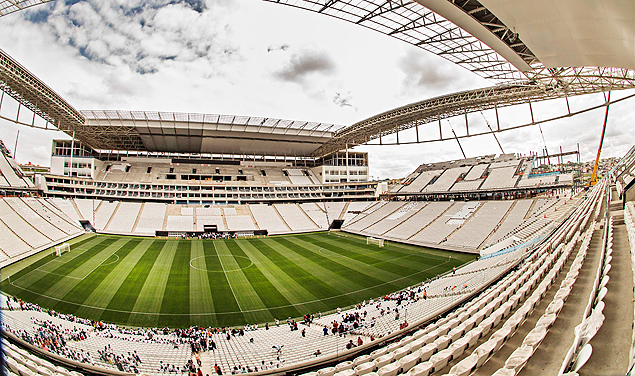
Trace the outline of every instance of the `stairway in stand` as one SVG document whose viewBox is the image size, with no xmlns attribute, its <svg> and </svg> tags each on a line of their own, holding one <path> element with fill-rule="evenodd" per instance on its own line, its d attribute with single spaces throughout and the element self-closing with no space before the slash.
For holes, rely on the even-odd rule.
<svg viewBox="0 0 635 376">
<path fill-rule="evenodd" d="M 208 351 L 204 351 L 206 352 L 200 352 L 199 355 L 202 364 L 200 368 L 201 368 L 203 375 L 215 375 L 213 365 L 211 362 L 211 358 L 209 355 Z M 193 360 L 196 365 L 196 360 L 193 355 Z"/>
</svg>

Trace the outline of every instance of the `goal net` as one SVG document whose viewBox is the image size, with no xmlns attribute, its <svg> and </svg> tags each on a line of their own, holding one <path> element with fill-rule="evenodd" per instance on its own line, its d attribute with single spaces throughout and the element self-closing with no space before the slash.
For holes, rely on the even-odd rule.
<svg viewBox="0 0 635 376">
<path fill-rule="evenodd" d="M 384 247 L 384 239 L 377 238 L 371 237 L 367 237 L 367 245 L 371 245 L 372 244 L 377 245 L 380 247 Z"/>
<path fill-rule="evenodd" d="M 55 246 L 55 252 L 56 256 L 60 256 L 65 252 L 70 252 L 70 244 L 68 243 L 65 243 Z"/>
</svg>

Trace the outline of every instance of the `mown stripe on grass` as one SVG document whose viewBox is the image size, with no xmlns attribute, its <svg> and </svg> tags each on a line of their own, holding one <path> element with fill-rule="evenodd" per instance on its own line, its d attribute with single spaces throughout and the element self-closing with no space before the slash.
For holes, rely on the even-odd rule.
<svg viewBox="0 0 635 376">
<path fill-rule="evenodd" d="M 95 289 L 99 288 L 99 285 L 112 269 L 115 264 L 109 263 L 120 257 L 125 257 L 141 240 L 135 239 L 123 238 L 113 244 L 97 255 L 95 257 L 94 263 L 100 262 L 92 270 L 84 279 L 78 281 L 61 299 L 61 301 L 56 304 L 55 309 L 60 312 L 70 313 L 75 314 L 76 312 Z M 98 311 L 92 310 L 91 315 L 98 314 Z"/>
<path fill-rule="evenodd" d="M 186 327 L 190 326 L 188 313 L 190 312 L 190 274 L 191 246 L 192 242 L 188 240 L 178 240 L 177 248 L 173 258 L 168 276 L 160 311 L 162 313 L 167 313 L 171 315 L 160 315 L 158 326 L 179 327 Z M 183 314 L 183 316 L 177 316 L 172 314 Z"/>
<path fill-rule="evenodd" d="M 135 238 L 128 243 L 119 251 L 103 264 L 97 271 L 99 274 L 94 273 L 88 278 L 95 279 L 94 284 L 97 286 L 83 302 L 85 306 L 106 308 L 125 280 L 126 278 L 152 242 L 152 240 Z M 101 318 L 104 309 L 90 308 L 82 306 L 74 314 L 83 317 L 90 317 L 96 320 Z"/>
<path fill-rule="evenodd" d="M 409 265 L 399 265 L 389 261 L 390 257 L 378 257 L 379 248 L 371 248 L 367 246 L 362 247 L 351 243 L 340 244 L 323 241 L 319 238 L 313 237 L 306 238 L 297 238 L 298 241 L 304 241 L 329 250 L 339 256 L 336 260 L 340 259 L 345 262 L 355 266 L 357 270 L 377 276 L 381 278 L 385 281 L 392 280 L 405 275 L 411 275 L 423 269 L 436 264 L 439 262 L 434 262 L 423 264 L 411 259 Z M 408 284 L 413 284 L 417 282 L 416 277 L 409 279 Z M 383 274 L 387 272 L 392 274 Z"/>
<path fill-rule="evenodd" d="M 45 295 L 55 297 L 64 300 L 67 295 L 68 294 L 87 277 L 98 269 L 101 264 L 111 257 L 111 255 L 120 250 L 129 240 L 124 238 L 120 238 L 107 247 L 95 254 L 90 258 L 75 268 L 64 278 L 57 283 L 51 286 L 46 290 Z M 58 311 L 63 312 L 62 308 L 66 309 L 64 302 L 60 301 L 56 305 Z"/>
<path fill-rule="evenodd" d="M 413 245 L 390 241 L 386 241 L 386 249 L 395 252 L 415 253 L 425 259 L 431 259 L 443 262 L 451 256 L 466 262 L 475 258 L 475 255 L 467 253 L 437 249 Z M 334 232 L 331 237 L 324 237 L 324 241 L 337 241 L 338 238 L 348 242 L 352 242 L 361 246 L 366 246 L 366 238 L 362 236 L 338 231 L 336 236 Z"/>
<path fill-rule="evenodd" d="M 39 294 L 19 288 L 12 283 L 18 281 L 26 284 L 20 285 L 25 287 L 43 276 L 43 273 L 37 272 L 32 275 L 33 280 L 30 282 L 21 279 L 33 271 L 54 260 L 59 259 L 53 252 L 53 248 L 49 248 L 50 253 L 46 256 L 28 265 L 28 259 L 20 261 L 18 262 L 25 262 L 27 266 L 4 280 L 0 286 L 0 290 L 4 291 L 5 293 L 14 295 L 19 297 L 26 301 L 33 302 L 39 297 Z M 95 242 L 89 244 L 97 244 L 102 240 L 97 240 L 93 236 L 87 235 L 82 235 L 83 239 L 77 240 L 73 243 L 72 249 L 77 253 L 85 251 L 89 241 Z M 29 258 L 29 259 L 33 257 L 38 255 L 35 255 Z"/>
<path fill-rule="evenodd" d="M 52 260 L 51 263 L 58 263 L 61 265 L 55 269 L 56 274 L 47 273 L 36 269 L 13 283 L 28 290 L 40 292 L 43 295 L 38 295 L 32 302 L 52 309 L 58 301 L 54 299 L 49 299 L 46 295 L 59 299 L 63 297 L 63 290 L 61 295 L 51 295 L 48 290 L 59 284 L 64 285 L 70 282 L 65 280 L 78 281 L 66 277 L 70 272 L 83 263 L 86 262 L 95 255 L 112 245 L 117 240 L 113 239 L 103 239 L 91 248 L 76 256 L 75 258 L 64 263 L 60 262 L 56 259 Z"/>
<path fill-rule="evenodd" d="M 132 313 L 129 320 L 141 326 L 155 326 L 157 325 L 168 278 L 166 278 L 171 268 L 178 244 L 178 240 L 169 239 L 165 244 L 148 274 L 143 287 L 137 297 L 133 310 L 133 312 L 142 312 L 140 313 Z"/>
<path fill-rule="evenodd" d="M 333 294 L 333 289 L 308 272 L 299 265 L 294 263 L 280 255 L 274 250 L 264 243 L 260 242 L 257 247 L 254 241 L 243 241 L 238 243 L 246 254 L 250 257 L 270 282 L 286 299 L 294 307 L 282 307 L 269 309 L 275 317 L 279 318 L 290 317 L 297 317 L 305 313 L 310 313 L 328 309 L 328 306 L 321 301 L 319 297 L 314 294 L 316 289 L 320 289 L 329 291 Z M 289 266 L 285 265 L 284 262 L 289 262 Z"/>
<path fill-rule="evenodd" d="M 280 243 L 281 249 L 299 254 L 332 273 L 334 277 L 330 279 L 324 275 L 318 275 L 322 280 L 343 291 L 338 294 L 334 294 L 324 299 L 324 303 L 334 308 L 333 306 L 347 306 L 355 304 L 363 300 L 382 295 L 382 289 L 378 285 L 385 283 L 367 274 L 361 273 L 342 263 L 341 257 L 333 257 L 325 250 L 308 242 L 297 241 L 293 237 L 282 239 L 275 239 L 274 241 Z"/>
<path fill-rule="evenodd" d="M 37 264 L 36 268 L 41 266 L 54 259 L 55 256 L 54 251 L 54 247 L 50 247 L 35 254 L 8 265 L 2 268 L 2 275 L 1 277 L 5 279 L 10 276 L 13 281 L 35 268 L 31 268 L 32 264 Z M 76 246 L 80 246 L 88 241 L 96 235 L 92 234 L 83 234 L 67 241 L 73 250 Z M 41 260 L 46 259 L 45 262 Z"/>
<path fill-rule="evenodd" d="M 321 304 L 318 297 L 314 293 L 314 286 L 308 284 L 304 279 L 303 283 L 299 283 L 296 279 L 298 272 L 304 272 L 298 264 L 294 270 L 296 272 L 290 275 L 279 265 L 273 262 L 266 254 L 272 254 L 268 248 L 260 248 L 256 247 L 253 240 L 241 240 L 238 244 L 248 257 L 253 260 L 256 267 L 258 267 L 267 278 L 288 301 L 296 305 L 296 309 L 300 312 L 306 312 L 306 307 L 303 306 L 303 302 L 316 301 Z M 319 309 L 322 310 L 328 308 L 322 304 Z M 278 317 L 285 317 L 281 315 L 275 315 Z M 306 275 L 311 275 L 305 272 Z"/>
<path fill-rule="evenodd" d="M 393 263 L 408 263 L 417 261 L 423 265 L 431 265 L 444 263 L 450 258 L 458 260 L 463 263 L 474 259 L 475 255 L 466 253 L 442 250 L 394 242 L 387 242 L 386 248 L 379 248 L 374 245 L 366 245 L 366 241 L 364 237 L 350 234 L 344 235 L 340 232 L 338 236 L 324 237 L 319 238 L 318 240 L 333 244 L 338 244 L 338 239 L 348 244 L 355 244 L 357 249 L 370 249 L 372 255 L 386 259 Z M 417 258 L 413 260 L 409 255 Z"/>
<path fill-rule="evenodd" d="M 335 271 L 344 278 L 353 281 L 364 281 L 360 283 L 367 285 L 377 285 L 385 283 L 389 283 L 402 277 L 402 275 L 392 273 L 376 267 L 370 266 L 364 263 L 349 258 L 339 257 L 330 257 L 322 252 L 323 247 L 310 242 L 294 238 L 280 239 L 280 243 L 292 249 L 299 246 L 304 249 L 313 254 L 316 259 L 321 259 L 323 264 L 330 269 Z"/>
<path fill-rule="evenodd" d="M 367 286 L 352 281 L 348 287 L 342 283 L 341 276 L 321 264 L 321 260 L 317 260 L 306 257 L 304 254 L 296 249 L 292 250 L 282 245 L 274 238 L 256 240 L 257 249 L 265 249 L 264 255 L 299 284 L 310 287 L 313 294 L 317 299 L 326 300 L 334 296 L 339 296 L 346 304 L 350 304 L 351 298 L 344 294 L 352 289 L 361 289 Z M 307 250 L 303 250 L 309 254 L 311 253 Z"/>
<path fill-rule="evenodd" d="M 223 240 L 214 242 L 219 260 L 225 271 L 225 275 L 240 308 L 243 313 L 245 320 L 252 323 L 258 322 L 264 316 L 270 316 L 269 312 L 265 311 L 249 312 L 244 312 L 251 310 L 263 310 L 266 306 L 242 270 L 240 265 L 233 256 L 229 248 L 230 244 L 234 243 L 234 240 Z M 267 321 L 273 320 L 273 317 L 269 317 Z"/>
<path fill-rule="evenodd" d="M 123 282 L 109 302 L 107 309 L 124 311 L 120 312 L 106 310 L 101 317 L 105 322 L 114 322 L 122 324 L 127 324 L 132 310 L 150 272 L 156 260 L 166 243 L 166 240 L 158 240 L 154 239 L 149 245 L 138 261 L 133 265 L 132 269 L 125 278 Z"/>
<path fill-rule="evenodd" d="M 264 305 L 269 308 L 270 316 L 274 317 L 282 318 L 290 316 L 295 317 L 299 316 L 300 312 L 292 306 L 290 306 L 293 300 L 289 301 L 274 285 L 271 280 L 264 275 L 262 270 L 265 270 L 264 265 L 255 264 L 245 269 L 241 269 L 244 274 Z M 255 262 L 242 250 L 242 245 L 245 245 L 250 241 L 246 240 L 232 240 L 225 243 L 230 251 L 235 256 L 248 258 Z M 263 320 L 261 319 L 255 322 L 270 321 L 267 319 Z M 277 307 L 286 307 L 284 308 L 275 308 Z"/>
<path fill-rule="evenodd" d="M 194 259 L 198 268 L 190 267 L 190 312 L 193 314 L 199 313 L 202 315 L 192 315 L 190 320 L 193 324 L 216 327 L 218 323 L 215 315 L 208 315 L 213 312 L 214 303 L 207 271 L 207 262 L 202 241 L 192 242 L 191 255 L 193 261 Z"/>
<path fill-rule="evenodd" d="M 24 269 L 5 280 L 0 285 L 0 289 L 6 294 L 14 295 L 19 297 L 26 301 L 33 302 L 37 298 L 38 294 L 23 290 L 13 285 L 12 281 L 18 280 L 25 275 L 45 264 L 50 261 L 57 256 L 51 254 L 30 265 Z"/>
<path fill-rule="evenodd" d="M 463 254 L 457 254 L 454 258 L 443 257 L 438 257 L 429 261 L 429 263 L 424 263 L 418 264 L 420 268 L 412 269 L 404 269 L 399 279 L 386 280 L 388 281 L 381 286 L 377 286 L 382 289 L 384 294 L 404 288 L 418 283 L 426 279 L 449 270 L 455 266 L 459 266 L 465 263 L 464 259 L 469 257 L 469 255 Z M 342 247 L 334 246 L 316 239 L 311 243 L 320 246 L 331 246 L 335 250 L 342 253 L 348 252 Z M 384 263 L 378 263 L 371 266 L 383 271 Z M 302 242 L 302 240 L 295 238 L 291 240 Z M 367 248 L 370 252 L 374 252 L 372 247 Z M 416 261 L 412 260 L 413 265 L 417 265 Z M 435 250 L 428 250 L 433 252 Z"/>
<path fill-rule="evenodd" d="M 236 325 L 237 322 L 246 323 L 245 318 L 239 307 L 238 303 L 235 298 L 225 273 L 211 272 L 208 275 L 210 289 L 213 295 L 214 312 L 216 313 L 216 318 L 219 327 Z M 221 270 L 220 261 L 217 255 L 215 244 L 216 240 L 204 240 L 203 244 L 206 262 L 209 270 Z"/>
<path fill-rule="evenodd" d="M 380 248 L 375 245 L 367 245 L 365 241 L 360 241 L 360 237 L 351 238 L 350 236 L 345 237 L 339 236 L 322 236 L 304 235 L 299 237 L 300 239 L 307 240 L 311 242 L 316 241 L 323 243 L 327 243 L 339 248 L 350 249 L 359 253 L 365 252 L 365 256 L 372 258 L 367 260 L 361 258 L 357 258 L 369 264 L 377 264 L 380 262 L 388 262 L 406 266 L 411 265 L 410 261 L 418 261 L 424 264 L 436 264 L 448 260 L 448 255 L 442 255 L 428 248 L 411 246 L 405 246 L 399 243 L 390 242 L 386 247 Z M 348 247 L 341 247 L 343 243 Z"/>
<path fill-rule="evenodd" d="M 46 257 L 47 262 L 41 264 L 38 262 L 35 268 L 28 267 L 23 271 L 17 273 L 10 279 L 15 283 L 21 286 L 27 287 L 33 285 L 40 279 L 49 275 L 44 271 L 52 271 L 66 264 L 90 250 L 103 244 L 98 250 L 100 250 L 115 241 L 103 243 L 106 238 L 94 237 L 76 247 L 69 253 L 65 253 L 60 257 L 58 257 L 53 254 L 50 258 Z"/>
</svg>

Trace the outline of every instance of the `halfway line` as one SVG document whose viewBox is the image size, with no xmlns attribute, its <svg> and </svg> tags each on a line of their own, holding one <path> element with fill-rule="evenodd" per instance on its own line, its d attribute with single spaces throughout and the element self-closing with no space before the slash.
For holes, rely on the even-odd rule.
<svg viewBox="0 0 635 376">
<path fill-rule="evenodd" d="M 222 257 L 219 254 L 216 247 L 215 242 L 214 240 L 212 243 L 214 247 L 215 251 L 220 263 L 231 291 L 234 297 L 240 311 L 244 311 L 243 310 L 238 299 L 237 298 L 230 281 L 227 275 L 222 261 Z"/>
</svg>

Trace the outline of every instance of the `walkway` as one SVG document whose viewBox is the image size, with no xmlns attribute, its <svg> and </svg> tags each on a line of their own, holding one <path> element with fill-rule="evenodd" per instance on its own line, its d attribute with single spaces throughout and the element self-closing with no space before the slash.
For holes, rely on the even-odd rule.
<svg viewBox="0 0 635 376">
<path fill-rule="evenodd" d="M 603 312 L 605 320 L 602 326 L 590 343 L 593 348 L 592 356 L 583 368 L 579 372 L 580 376 L 598 376 L 623 375 L 628 371 L 630 350 L 632 341 L 633 307 L 633 272 L 631 264 L 630 249 L 620 201 L 610 203 L 610 214 L 614 216 L 613 245 L 611 268 L 608 274 L 610 279 L 607 285 L 608 292 L 604 300 L 606 306 Z M 613 197 L 617 197 L 614 191 Z"/>
</svg>

